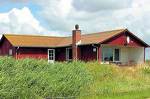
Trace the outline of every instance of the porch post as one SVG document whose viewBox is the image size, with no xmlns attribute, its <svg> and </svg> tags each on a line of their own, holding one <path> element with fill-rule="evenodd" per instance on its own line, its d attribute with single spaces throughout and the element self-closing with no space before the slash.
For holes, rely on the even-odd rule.
<svg viewBox="0 0 150 99">
<path fill-rule="evenodd" d="M 146 62 L 145 51 L 145 46 L 144 49 L 144 64 Z"/>
<path fill-rule="evenodd" d="M 102 49 L 100 45 L 98 47 L 98 62 L 100 62 L 101 64 L 102 60 Z"/>
</svg>

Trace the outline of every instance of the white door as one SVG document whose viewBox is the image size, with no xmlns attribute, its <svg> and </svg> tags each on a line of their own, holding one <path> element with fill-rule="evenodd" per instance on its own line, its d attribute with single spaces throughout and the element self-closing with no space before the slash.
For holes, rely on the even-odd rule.
<svg viewBox="0 0 150 99">
<path fill-rule="evenodd" d="M 48 62 L 50 63 L 54 63 L 55 59 L 55 49 L 48 49 Z"/>
</svg>

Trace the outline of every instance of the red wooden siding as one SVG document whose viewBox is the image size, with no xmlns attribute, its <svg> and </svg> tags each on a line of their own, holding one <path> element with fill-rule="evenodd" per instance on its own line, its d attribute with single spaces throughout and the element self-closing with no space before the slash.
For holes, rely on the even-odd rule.
<svg viewBox="0 0 150 99">
<path fill-rule="evenodd" d="M 2 39 L 0 45 L 0 55 L 3 56 L 8 56 L 9 54 L 9 49 L 12 49 L 13 52 L 12 53 L 15 58 L 15 46 L 14 48 L 11 44 L 7 39 L 3 38 Z"/>
<path fill-rule="evenodd" d="M 55 60 L 58 61 L 66 61 L 66 48 L 59 48 L 55 49 Z"/>
<path fill-rule="evenodd" d="M 124 45 L 123 46 L 125 45 L 133 47 L 143 47 L 143 45 L 136 39 L 132 36 L 128 34 L 122 33 L 122 34 L 115 37 L 103 43 L 104 44 L 117 45 L 122 45 L 120 46 Z M 130 38 L 130 43 L 127 44 L 127 40 L 127 36 L 131 37 Z"/>
<path fill-rule="evenodd" d="M 133 37 L 131 35 L 130 40 L 130 44 L 129 42 L 128 46 L 135 47 L 143 47 L 143 45 L 137 40 Z"/>
<path fill-rule="evenodd" d="M 80 46 L 81 50 L 81 55 L 80 59 L 84 61 L 92 61 L 97 60 L 97 52 L 93 52 L 93 46 L 91 45 L 88 45 L 84 46 Z"/>
<path fill-rule="evenodd" d="M 44 59 L 48 60 L 48 49 L 52 49 L 50 48 L 19 48 L 17 57 L 20 59 L 23 58 L 31 58 L 40 59 Z M 55 50 L 55 60 L 58 61 L 65 61 L 66 59 L 66 48 L 58 48 L 56 49 Z"/>
<path fill-rule="evenodd" d="M 26 58 L 30 58 L 43 59 L 48 59 L 48 53 L 47 48 L 20 48 L 18 49 L 17 58 L 19 59 Z"/>
</svg>

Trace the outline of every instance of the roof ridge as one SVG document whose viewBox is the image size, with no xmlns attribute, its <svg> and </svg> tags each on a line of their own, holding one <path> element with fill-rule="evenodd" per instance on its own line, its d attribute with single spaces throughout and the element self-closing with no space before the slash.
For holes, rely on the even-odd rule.
<svg viewBox="0 0 150 99">
<path fill-rule="evenodd" d="M 46 35 L 48 36 L 42 35 L 30 35 L 26 34 L 28 35 L 24 34 L 2 34 L 5 36 L 22 36 L 35 37 L 49 37 L 62 38 L 67 38 L 63 36 L 62 37 L 58 36 L 50 36 Z"/>
<path fill-rule="evenodd" d="M 123 31 L 127 29 L 125 28 L 123 29 L 119 29 L 106 31 L 98 32 L 86 34 L 82 34 L 83 36 L 96 34 L 103 33 L 107 33 L 117 31 Z"/>
<path fill-rule="evenodd" d="M 68 38 L 73 36 L 55 36 L 41 35 L 36 35 L 32 34 L 34 35 L 24 34 L 4 34 L 2 35 L 11 36 L 26 36 L 39 37 L 50 37 L 63 38 Z M 119 29 L 106 31 L 99 32 L 93 33 L 83 34 L 80 36 L 84 35 L 83 36 L 96 34 L 103 33 L 111 32 L 115 31 L 119 31 L 123 30 L 122 31 L 127 29 L 125 28 L 123 29 Z"/>
</svg>

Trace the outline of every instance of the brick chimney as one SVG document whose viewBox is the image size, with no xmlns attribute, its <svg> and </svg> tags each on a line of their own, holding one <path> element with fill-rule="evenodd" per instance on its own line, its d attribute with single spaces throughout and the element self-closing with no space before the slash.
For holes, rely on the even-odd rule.
<svg viewBox="0 0 150 99">
<path fill-rule="evenodd" d="M 75 59 L 75 61 L 80 59 L 80 50 L 78 46 L 81 42 L 81 30 L 79 30 L 79 25 L 77 25 L 79 24 L 75 25 L 75 30 L 72 31 L 72 56 L 74 61 Z"/>
</svg>

